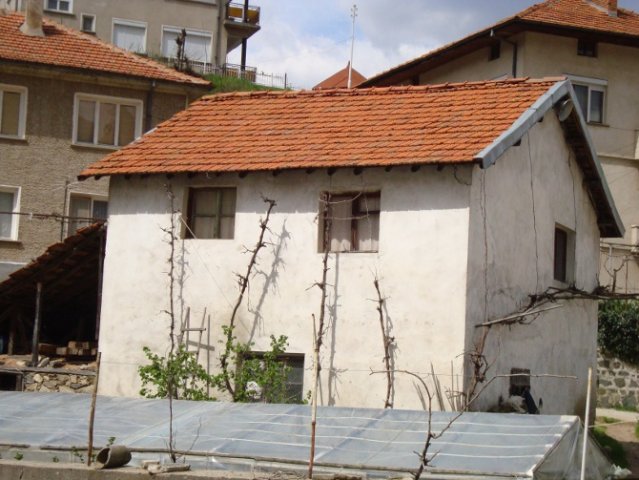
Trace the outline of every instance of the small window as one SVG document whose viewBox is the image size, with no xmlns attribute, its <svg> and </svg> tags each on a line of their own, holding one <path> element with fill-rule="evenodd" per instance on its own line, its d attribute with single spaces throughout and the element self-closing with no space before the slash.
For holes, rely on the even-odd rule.
<svg viewBox="0 0 639 480">
<path fill-rule="evenodd" d="M 108 147 L 120 147 L 126 145 L 142 135 L 142 102 L 137 100 L 98 96 L 94 96 L 83 94 L 76 94 L 74 112 L 74 126 L 73 143 L 81 145 L 88 145 Z"/>
<path fill-rule="evenodd" d="M 184 47 L 184 52 L 187 58 L 191 61 L 206 63 L 211 62 L 212 42 L 213 35 L 211 32 L 186 29 L 186 35 Z M 162 56 L 168 58 L 173 59 L 177 57 L 177 45 L 176 40 L 182 31 L 182 27 L 175 27 L 167 26 L 162 28 Z"/>
<path fill-rule="evenodd" d="M 146 53 L 146 43 L 147 27 L 146 23 L 128 20 L 117 19 L 113 19 L 113 24 L 112 43 L 120 48 L 137 53 Z"/>
<path fill-rule="evenodd" d="M 20 205 L 20 187 L 4 186 L 0 186 L 0 240 L 7 240 L 16 241 L 18 238 L 18 232 Z"/>
<path fill-rule="evenodd" d="M 81 27 L 83 32 L 88 33 L 95 33 L 96 29 L 96 16 L 92 14 L 84 14 L 84 12 L 81 16 Z"/>
<path fill-rule="evenodd" d="M 581 56 L 593 57 L 597 57 L 597 42 L 592 40 L 583 39 L 579 39 L 578 42 L 577 54 Z"/>
<path fill-rule="evenodd" d="M 573 88 L 575 92 L 580 109 L 585 120 L 590 123 L 595 123 L 599 124 L 604 123 L 605 117 L 604 113 L 605 107 L 606 81 L 596 81 L 596 83 L 590 83 L 582 82 L 582 79 L 578 80 L 571 79 L 573 82 Z"/>
<path fill-rule="evenodd" d="M 208 239 L 234 239 L 234 234 L 236 203 L 236 188 L 215 188 L 193 188 L 189 190 L 187 227 L 185 234 L 185 238 Z"/>
<path fill-rule="evenodd" d="M 496 42 L 492 44 L 491 44 L 490 48 L 489 61 L 492 61 L 500 58 L 501 52 L 501 42 Z"/>
<path fill-rule="evenodd" d="M 574 280 L 574 261 L 575 239 L 574 232 L 564 227 L 558 225 L 555 227 L 554 242 L 554 279 L 563 283 L 572 283 Z"/>
<path fill-rule="evenodd" d="M 283 397 L 273 398 L 269 398 L 268 392 L 264 392 L 257 384 L 246 386 L 251 392 L 252 401 L 259 402 L 270 402 L 277 403 L 298 404 L 303 402 L 304 392 L 303 388 L 304 372 L 304 354 L 284 354 L 276 356 L 278 364 L 287 369 L 286 378 L 284 388 Z M 258 352 L 251 352 L 244 355 L 244 359 L 251 360 L 256 359 L 261 361 L 264 357 L 264 353 Z"/>
<path fill-rule="evenodd" d="M 7 138 L 17 138 L 21 139 L 25 138 L 26 126 L 27 88 L 10 85 L 0 84 L 0 137 Z"/>
<path fill-rule="evenodd" d="M 510 383 L 509 396 L 519 396 L 523 397 L 525 392 L 530 390 L 531 386 L 530 381 L 530 369 L 515 368 L 511 369 Z"/>
<path fill-rule="evenodd" d="M 73 9 L 73 0 L 46 0 L 46 10 L 65 13 L 72 13 Z"/>
<path fill-rule="evenodd" d="M 324 212 L 324 202 L 328 202 L 328 217 L 329 221 L 328 246 L 326 240 L 326 218 L 321 218 L 319 229 L 319 245 L 322 252 L 329 248 L 331 252 L 351 252 L 355 251 L 368 252 L 374 252 L 378 251 L 380 207 L 380 192 L 357 192 L 353 193 L 337 194 L 323 193 L 320 205 L 320 212 Z"/>
<path fill-rule="evenodd" d="M 106 221 L 108 213 L 108 203 L 105 197 L 95 197 L 71 194 L 69 201 L 68 218 L 68 235 L 72 235 L 78 230 L 98 221 Z"/>
</svg>

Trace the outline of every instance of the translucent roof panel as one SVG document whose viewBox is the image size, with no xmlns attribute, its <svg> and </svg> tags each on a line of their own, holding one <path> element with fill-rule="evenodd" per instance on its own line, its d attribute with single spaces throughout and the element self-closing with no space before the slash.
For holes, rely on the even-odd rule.
<svg viewBox="0 0 639 480">
<path fill-rule="evenodd" d="M 310 406 L 303 405 L 235 404 L 231 403 L 175 401 L 173 410 L 177 449 L 208 457 L 247 459 L 285 464 L 299 464 L 308 460 L 310 444 Z M 462 415 L 432 445 L 428 456 L 436 454 L 428 471 L 488 477 L 501 476 L 532 477 L 541 464 L 579 422 L 578 417 L 480 413 L 469 412 Z M 319 407 L 317 424 L 316 464 L 370 472 L 413 472 L 418 465 L 417 452 L 422 449 L 428 430 L 428 414 L 423 411 Z M 4 445 L 29 445 L 34 448 L 51 447 L 66 448 L 86 446 L 90 395 L 83 394 L 0 392 L 0 443 Z M 164 452 L 168 443 L 168 401 L 109 397 L 98 397 L 95 420 L 95 445 L 104 445 L 110 437 L 138 452 Z M 433 412 L 431 429 L 436 433 L 447 427 L 455 413 Z"/>
</svg>

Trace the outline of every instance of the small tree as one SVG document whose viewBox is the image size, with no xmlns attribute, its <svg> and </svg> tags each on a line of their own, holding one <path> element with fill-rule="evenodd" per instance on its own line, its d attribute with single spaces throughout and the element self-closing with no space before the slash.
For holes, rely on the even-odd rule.
<svg viewBox="0 0 639 480">
<path fill-rule="evenodd" d="M 627 300 L 611 299 L 600 302 L 599 307 L 599 317 L 598 344 L 603 351 L 631 364 L 639 365 L 639 300 Z"/>
</svg>

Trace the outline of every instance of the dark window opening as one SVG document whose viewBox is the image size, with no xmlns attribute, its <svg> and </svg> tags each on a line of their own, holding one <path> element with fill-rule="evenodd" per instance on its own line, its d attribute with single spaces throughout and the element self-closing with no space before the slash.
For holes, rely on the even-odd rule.
<svg viewBox="0 0 639 480">
<path fill-rule="evenodd" d="M 489 61 L 492 61 L 497 59 L 500 58 L 501 52 L 501 43 L 499 42 L 494 42 L 490 47 Z"/>
<path fill-rule="evenodd" d="M 512 368 L 511 371 L 509 395 L 512 396 L 519 396 L 523 397 L 525 392 L 530 390 L 530 369 Z"/>
<path fill-rule="evenodd" d="M 191 188 L 189 191 L 187 225 L 185 238 L 211 239 L 234 239 L 234 234 L 236 203 L 236 188 Z"/>
<path fill-rule="evenodd" d="M 592 40 L 583 39 L 579 39 L 578 42 L 577 53 L 581 56 L 593 57 L 597 57 L 597 42 Z"/>
<path fill-rule="evenodd" d="M 555 229 L 554 252 L 554 279 L 562 282 L 566 282 L 567 278 L 568 241 L 568 233 L 563 229 L 556 227 Z"/>
</svg>

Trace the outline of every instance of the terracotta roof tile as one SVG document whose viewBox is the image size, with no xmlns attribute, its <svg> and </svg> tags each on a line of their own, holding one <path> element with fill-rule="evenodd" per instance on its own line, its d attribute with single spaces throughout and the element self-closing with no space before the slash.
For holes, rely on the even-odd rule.
<svg viewBox="0 0 639 480">
<path fill-rule="evenodd" d="M 21 33 L 19 28 L 24 22 L 24 15 L 17 13 L 0 16 L 0 61 L 12 61 L 47 65 L 151 79 L 203 87 L 207 87 L 211 84 L 203 79 L 182 73 L 149 59 L 144 58 L 106 43 L 90 35 L 82 33 L 56 23 L 44 20 L 45 37 L 28 36 Z"/>
<path fill-rule="evenodd" d="M 434 86 L 381 88 L 375 89 L 287 92 L 234 93 L 204 97 L 135 142 L 95 163 L 81 173 L 81 177 L 126 174 L 242 171 L 287 169 L 473 162 L 476 155 L 506 130 L 544 93 L 561 78 L 537 80 L 518 79 L 492 82 L 472 82 Z"/>
<path fill-rule="evenodd" d="M 341 88 L 348 88 L 348 78 L 350 63 L 350 61 L 345 68 L 337 72 L 324 80 L 313 87 L 313 90 L 321 90 Z M 353 67 L 351 74 L 351 83 L 352 87 L 355 87 L 367 79 Z"/>
</svg>

